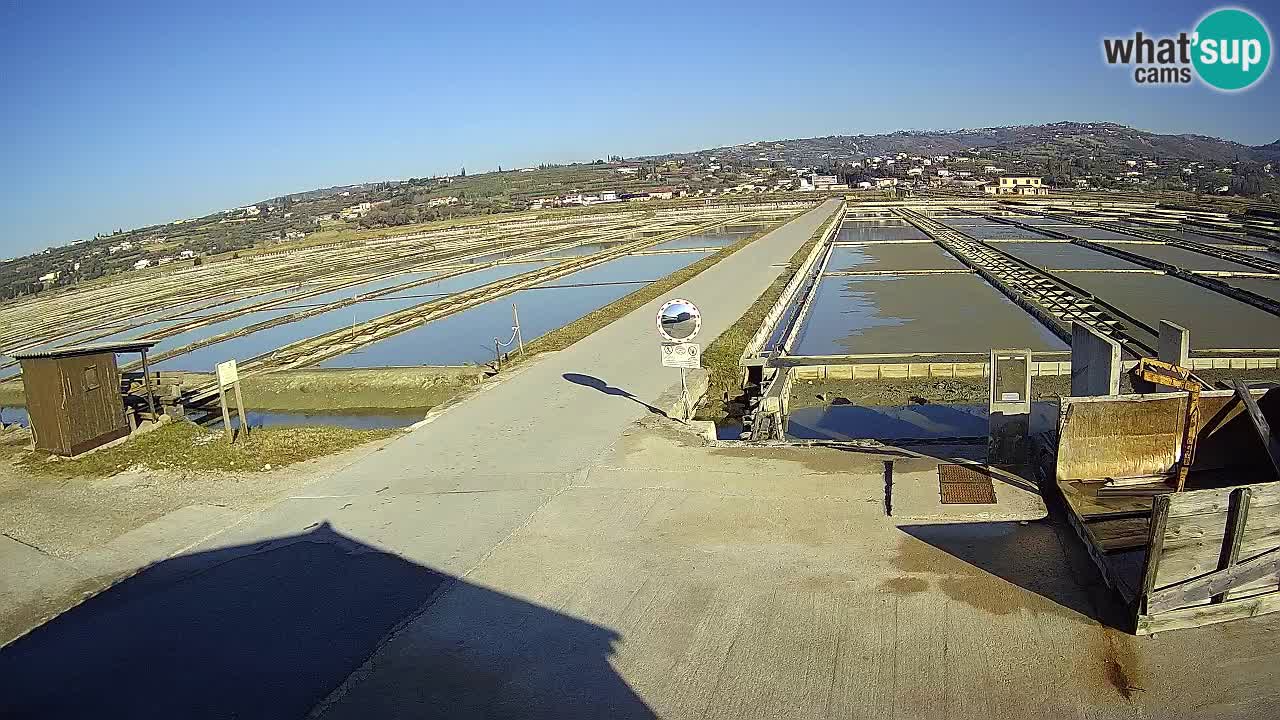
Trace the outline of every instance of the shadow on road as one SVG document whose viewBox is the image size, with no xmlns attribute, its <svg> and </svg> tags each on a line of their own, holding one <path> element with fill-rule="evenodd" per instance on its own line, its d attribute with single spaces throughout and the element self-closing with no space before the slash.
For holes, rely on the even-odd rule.
<svg viewBox="0 0 1280 720">
<path fill-rule="evenodd" d="M 92 598 L 0 650 L 0 718 L 302 718 L 371 656 L 385 636 L 435 597 L 431 610 L 408 626 L 416 633 L 407 658 L 398 654 L 393 665 L 408 665 L 409 676 L 360 705 L 357 716 L 609 717 L 652 718 L 653 714 L 608 664 L 618 633 L 413 563 L 336 532 L 327 523 L 303 533 L 266 542 L 182 556 L 156 564 Z M 443 621 L 434 615 L 446 601 L 453 612 Z M 463 612 L 447 596 L 464 592 Z M 349 699 L 365 699 L 357 684 Z"/>
<path fill-rule="evenodd" d="M 569 382 L 594 389 L 605 394 L 629 399 L 645 407 L 652 413 L 667 416 L 666 412 L 640 400 L 630 393 L 622 389 L 610 386 L 604 381 L 593 376 L 574 373 L 566 373 L 561 376 Z"/>
<path fill-rule="evenodd" d="M 1038 595 L 1066 609 L 1119 629 L 1126 627 L 1125 614 L 1069 529 L 1051 519 L 1024 524 L 1017 522 L 980 522 L 900 525 L 899 529 L 912 537 L 1001 579 Z M 956 585 L 957 600 L 967 600 L 962 595 L 970 590 L 962 583 Z M 1011 608 L 1022 606 L 1015 596 L 1008 599 Z"/>
</svg>

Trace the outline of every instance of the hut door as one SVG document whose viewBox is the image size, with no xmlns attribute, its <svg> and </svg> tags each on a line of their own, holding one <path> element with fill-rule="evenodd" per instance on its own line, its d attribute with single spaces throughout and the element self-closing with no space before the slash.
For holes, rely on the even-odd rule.
<svg viewBox="0 0 1280 720">
<path fill-rule="evenodd" d="M 80 377 L 83 402 L 82 416 L 87 425 L 85 437 L 96 437 L 112 428 L 103 415 L 103 395 L 102 382 L 98 363 L 83 366 Z"/>
</svg>

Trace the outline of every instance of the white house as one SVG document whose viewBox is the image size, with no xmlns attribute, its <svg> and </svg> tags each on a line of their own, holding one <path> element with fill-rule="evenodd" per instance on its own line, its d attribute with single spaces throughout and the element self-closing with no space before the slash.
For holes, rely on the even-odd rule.
<svg viewBox="0 0 1280 720">
<path fill-rule="evenodd" d="M 151 265 L 151 261 L 147 259 L 141 259 L 134 263 L 133 268 L 136 270 L 140 270 L 148 267 Z"/>
</svg>

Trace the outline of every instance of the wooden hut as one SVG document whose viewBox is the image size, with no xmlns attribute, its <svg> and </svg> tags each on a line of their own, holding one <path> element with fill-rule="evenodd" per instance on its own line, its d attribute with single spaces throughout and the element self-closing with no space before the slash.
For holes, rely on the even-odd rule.
<svg viewBox="0 0 1280 720">
<path fill-rule="evenodd" d="M 149 370 L 146 366 L 146 353 L 156 341 L 128 341 L 62 347 L 14 353 L 13 357 L 20 361 L 29 419 L 37 448 L 62 456 L 77 455 L 130 434 L 131 428 L 126 417 L 116 354 L 123 352 L 142 352 L 149 401 L 154 414 L 154 401 L 150 388 Z"/>
</svg>

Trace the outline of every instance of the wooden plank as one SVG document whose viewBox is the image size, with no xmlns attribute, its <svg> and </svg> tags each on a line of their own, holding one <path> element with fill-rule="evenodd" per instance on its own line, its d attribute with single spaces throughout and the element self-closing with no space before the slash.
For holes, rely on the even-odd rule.
<svg viewBox="0 0 1280 720">
<path fill-rule="evenodd" d="M 1145 613 L 1150 596 L 1155 587 L 1156 580 L 1163 548 L 1165 529 L 1168 518 L 1170 505 L 1170 495 L 1160 495 L 1153 498 L 1152 518 L 1149 528 L 1147 553 L 1143 563 L 1142 584 L 1139 590 L 1139 597 Z"/>
<path fill-rule="evenodd" d="M 1225 537 L 1225 515 L 1210 519 L 1202 517 L 1194 530 L 1185 524 L 1180 527 L 1178 536 L 1166 528 L 1164 546 L 1156 587 L 1167 587 L 1218 570 L 1222 547 Z M 1280 546 L 1280 514 L 1273 512 L 1263 514 L 1252 504 L 1239 550 L 1239 557 L 1253 557 Z"/>
<path fill-rule="evenodd" d="M 1233 379 L 1232 383 L 1236 396 L 1242 403 L 1267 453 L 1278 479 L 1280 479 L 1280 441 L 1273 435 L 1269 424 L 1247 386 L 1240 379 Z"/>
<path fill-rule="evenodd" d="M 1089 522 L 1088 526 L 1103 551 L 1109 553 L 1122 550 L 1146 546 L 1149 540 L 1149 524 L 1150 520 L 1149 515 L 1143 517 L 1096 522 Z"/>
<path fill-rule="evenodd" d="M 1236 488 L 1229 487 L 1182 492 L 1171 498 L 1171 514 L 1176 517 L 1184 517 L 1203 514 L 1224 513 L 1230 509 L 1230 494 Z M 1251 507 L 1255 508 L 1280 505 L 1280 483 L 1265 482 L 1235 486 L 1251 488 Z"/>
<path fill-rule="evenodd" d="M 1238 552 L 1240 557 L 1253 557 L 1280 546 L 1280 483 L 1269 482 L 1241 486 L 1183 492 L 1170 495 L 1170 514 L 1165 530 L 1156 586 L 1163 588 L 1219 570 L 1223 543 L 1226 536 L 1228 515 L 1232 506 L 1231 495 L 1237 488 L 1246 487 L 1250 489 L 1250 506 Z"/>
<path fill-rule="evenodd" d="M 1224 540 L 1219 563 L 1219 570 L 1227 569 L 1237 564 L 1247 522 L 1252 489 L 1247 487 L 1241 487 L 1232 492 L 1231 498 L 1232 506 L 1228 514 Z M 1228 597 L 1228 592 L 1223 592 L 1212 597 L 1211 602 L 1216 604 L 1225 601 Z"/>
<path fill-rule="evenodd" d="M 1148 596 L 1146 602 L 1147 613 L 1152 615 L 1202 602 L 1208 598 L 1245 584 L 1268 576 L 1280 570 L 1280 548 L 1275 548 L 1260 555 L 1238 563 L 1234 566 L 1155 591 Z"/>
<path fill-rule="evenodd" d="M 1146 508 L 1139 510 L 1108 512 L 1097 513 L 1088 515 L 1083 517 L 1083 521 L 1090 524 L 1115 520 L 1131 519 L 1140 518 L 1149 523 L 1151 511 L 1149 507 Z"/>
<path fill-rule="evenodd" d="M 1091 521 L 1095 518 L 1106 518 L 1119 514 L 1140 513 L 1149 518 L 1152 502 L 1150 497 L 1135 498 L 1131 497 L 1099 497 L 1096 492 L 1101 483 L 1082 481 L 1057 482 L 1057 484 L 1065 499 L 1079 515 L 1087 521 Z"/>
</svg>

